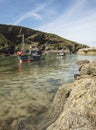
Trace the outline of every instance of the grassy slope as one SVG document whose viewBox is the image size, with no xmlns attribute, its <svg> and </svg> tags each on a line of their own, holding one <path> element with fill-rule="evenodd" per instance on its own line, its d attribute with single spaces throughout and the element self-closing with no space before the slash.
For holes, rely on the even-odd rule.
<svg viewBox="0 0 96 130">
<path fill-rule="evenodd" d="M 57 49 L 66 48 L 70 50 L 75 51 L 79 49 L 79 48 L 83 48 L 87 46 L 80 44 L 79 44 L 75 42 L 69 40 L 61 37 L 54 34 L 46 33 L 31 29 L 19 26 L 7 25 L 1 25 L 0 23 L 0 48 L 4 48 L 9 47 L 14 45 L 15 47 L 15 48 L 19 46 L 20 46 L 21 42 L 22 42 L 22 38 L 17 36 L 20 35 L 24 34 L 25 40 L 25 48 L 29 49 L 29 46 L 36 46 L 40 49 L 45 50 L 46 48 L 49 49 Z"/>
</svg>

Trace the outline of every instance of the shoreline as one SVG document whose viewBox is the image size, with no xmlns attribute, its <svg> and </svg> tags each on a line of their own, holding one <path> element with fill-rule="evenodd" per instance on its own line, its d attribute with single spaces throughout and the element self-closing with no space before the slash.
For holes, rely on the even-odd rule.
<svg viewBox="0 0 96 130">
<path fill-rule="evenodd" d="M 58 118 L 57 116 L 53 122 L 52 120 L 52 122 L 46 130 L 60 130 L 58 129 L 67 130 L 72 130 L 76 129 L 80 130 L 82 129 L 91 130 L 95 130 L 96 128 L 96 105 L 95 101 L 96 97 L 96 60 L 91 62 L 82 64 L 82 67 L 80 67 L 80 73 L 79 78 L 77 78 L 74 82 L 60 86 L 56 94 L 54 99 L 52 108 L 52 112 L 55 118 L 55 113 L 58 113 Z M 89 72 L 90 70 L 90 74 Z"/>
</svg>

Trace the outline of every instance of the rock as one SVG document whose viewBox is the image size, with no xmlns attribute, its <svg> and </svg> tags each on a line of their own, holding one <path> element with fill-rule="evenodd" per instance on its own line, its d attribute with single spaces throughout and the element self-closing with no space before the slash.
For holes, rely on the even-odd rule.
<svg viewBox="0 0 96 130">
<path fill-rule="evenodd" d="M 84 49 L 79 49 L 77 53 L 78 54 L 87 55 L 91 54 L 89 55 L 96 55 L 96 48 L 82 48 Z"/>
<path fill-rule="evenodd" d="M 87 60 L 79 60 L 79 62 L 78 60 L 76 64 L 79 65 L 81 65 L 91 62 Z"/>
<path fill-rule="evenodd" d="M 90 64 L 86 64 L 84 66 L 83 64 L 80 68 L 79 67 L 80 75 L 90 75 L 91 74 L 90 69 Z"/>
<path fill-rule="evenodd" d="M 76 80 L 75 82 L 68 85 L 71 90 L 68 96 L 64 102 L 58 102 L 58 99 L 56 102 L 56 98 L 54 101 L 55 101 L 55 106 L 60 106 L 58 107 L 57 108 L 58 110 L 61 105 L 62 106 L 62 110 L 58 117 L 47 129 L 48 130 L 96 130 L 96 77 L 88 77 L 84 76 L 86 77 L 79 80 Z M 59 94 L 60 94 L 59 99 L 59 101 L 63 100 L 62 97 L 64 97 L 65 93 L 64 89 L 66 85 L 65 85 L 59 89 L 55 98 L 59 96 L 58 95 Z M 56 109 L 55 107 L 54 112 Z M 68 89 L 67 87 L 66 89 Z M 61 92 L 62 90 L 62 94 Z"/>
<path fill-rule="evenodd" d="M 53 103 L 51 111 L 51 115 L 52 119 L 50 118 L 51 120 L 46 130 L 96 130 L 96 60 L 95 60 L 90 63 L 85 64 L 81 66 L 80 71 L 80 75 L 78 74 L 74 75 L 77 77 L 79 76 L 78 80 L 76 80 L 72 83 L 67 84 L 60 87 L 59 88 L 55 97 Z M 52 120 L 53 119 L 55 120 Z"/>
<path fill-rule="evenodd" d="M 74 79 L 79 79 L 80 78 L 80 74 L 74 74 Z"/>
<path fill-rule="evenodd" d="M 65 103 L 66 103 L 67 100 L 70 95 L 70 93 L 72 89 L 69 84 L 66 84 L 64 88 L 64 85 L 59 87 L 59 88 L 56 95 L 55 95 L 51 108 L 50 106 L 50 110 L 49 113 L 46 114 L 50 116 L 47 117 L 47 123 L 45 119 L 45 123 L 43 122 L 44 123 L 39 125 L 44 127 L 42 127 L 42 129 L 39 129 L 41 130 L 46 130 L 49 125 L 56 121 L 56 120 L 62 111 Z M 37 130 L 39 130 L 38 127 Z"/>
<path fill-rule="evenodd" d="M 66 103 L 67 99 L 70 95 L 70 93 L 72 89 L 69 84 L 66 84 L 64 87 L 64 85 L 60 87 L 59 88 L 53 102 L 51 110 L 53 117 L 55 117 L 55 120 L 57 116 L 58 118 L 58 116 L 61 112 L 65 103 Z"/>
<path fill-rule="evenodd" d="M 96 60 L 95 60 L 90 63 L 82 65 L 79 69 L 80 73 L 80 75 L 95 75 L 96 73 Z"/>
</svg>

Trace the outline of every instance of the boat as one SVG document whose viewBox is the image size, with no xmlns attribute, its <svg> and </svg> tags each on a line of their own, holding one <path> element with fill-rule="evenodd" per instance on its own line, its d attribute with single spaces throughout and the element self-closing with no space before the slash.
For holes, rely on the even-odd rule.
<svg viewBox="0 0 96 130">
<path fill-rule="evenodd" d="M 61 56 L 65 56 L 65 53 L 61 52 L 60 52 L 56 55 Z"/>
<path fill-rule="evenodd" d="M 65 56 L 65 53 L 63 48 L 62 51 L 57 54 L 59 56 Z"/>
<path fill-rule="evenodd" d="M 19 48 L 19 50 L 17 52 L 19 62 L 24 62 L 37 61 L 41 59 L 41 53 L 39 49 L 37 48 L 36 47 L 33 51 L 30 46 L 30 50 L 25 51 L 25 46 L 24 48 L 25 44 L 24 39 L 24 34 L 20 34 L 22 35 L 18 35 L 18 37 L 22 37 L 22 49 Z M 23 50 L 23 51 L 22 52 L 22 50 Z"/>
<path fill-rule="evenodd" d="M 37 61 L 41 59 L 41 52 L 38 50 L 31 50 L 28 52 L 23 53 L 21 52 L 17 52 L 19 62 L 26 62 Z"/>
</svg>

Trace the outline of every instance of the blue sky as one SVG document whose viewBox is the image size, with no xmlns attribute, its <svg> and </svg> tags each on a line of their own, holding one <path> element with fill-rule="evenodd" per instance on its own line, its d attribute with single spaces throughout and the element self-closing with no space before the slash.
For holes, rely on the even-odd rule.
<svg viewBox="0 0 96 130">
<path fill-rule="evenodd" d="M 21 0 L 0 0 L 0 24 L 9 24 L 23 26 L 37 30 L 43 31 L 44 32 L 53 33 L 68 39 L 81 43 L 85 43 L 92 46 L 96 46 L 96 0 Z"/>
</svg>

